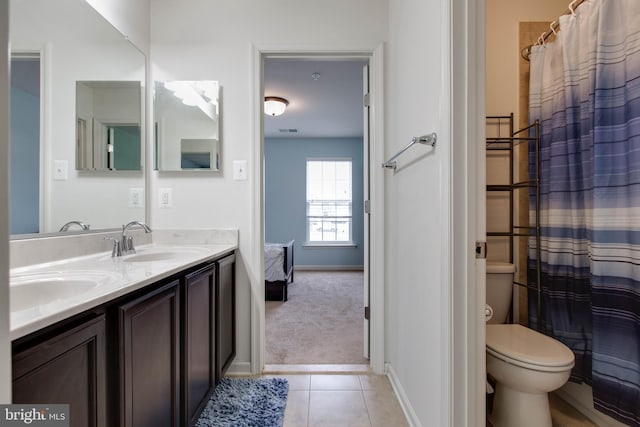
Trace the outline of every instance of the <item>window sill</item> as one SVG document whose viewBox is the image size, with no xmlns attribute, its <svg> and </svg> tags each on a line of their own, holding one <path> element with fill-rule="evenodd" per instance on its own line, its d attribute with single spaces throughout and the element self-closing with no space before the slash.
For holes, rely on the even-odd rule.
<svg viewBox="0 0 640 427">
<path fill-rule="evenodd" d="M 357 244 L 354 242 L 334 242 L 336 243 L 328 242 L 306 242 L 302 244 L 302 247 L 315 248 L 357 248 Z"/>
</svg>

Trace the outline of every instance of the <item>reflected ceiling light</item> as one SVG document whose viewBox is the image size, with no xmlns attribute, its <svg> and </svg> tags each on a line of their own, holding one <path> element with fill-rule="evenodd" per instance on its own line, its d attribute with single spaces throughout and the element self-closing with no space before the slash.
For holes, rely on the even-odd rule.
<svg viewBox="0 0 640 427">
<path fill-rule="evenodd" d="M 270 96 L 265 98 L 264 109 L 265 114 L 273 116 L 278 116 L 284 113 L 286 108 L 289 103 L 286 99 L 279 97 L 274 97 Z"/>
<path fill-rule="evenodd" d="M 164 83 L 164 87 L 173 93 L 177 98 L 181 100 L 184 105 L 197 107 L 206 115 L 211 119 L 216 120 L 218 115 L 218 81 L 168 81 Z"/>
</svg>

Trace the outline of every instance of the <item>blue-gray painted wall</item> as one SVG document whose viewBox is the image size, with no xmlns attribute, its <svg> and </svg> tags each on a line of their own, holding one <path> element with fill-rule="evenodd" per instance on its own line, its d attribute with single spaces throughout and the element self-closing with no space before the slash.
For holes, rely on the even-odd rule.
<svg viewBox="0 0 640 427">
<path fill-rule="evenodd" d="M 285 242 L 295 238 L 295 265 L 300 266 L 362 266 L 364 262 L 363 177 L 363 138 L 266 138 L 265 143 L 265 238 L 267 242 Z M 304 247 L 306 240 L 306 162 L 307 158 L 351 158 L 353 162 L 352 169 L 353 182 L 352 186 L 353 208 L 352 237 L 357 247 L 316 248 Z"/>
<path fill-rule="evenodd" d="M 11 61 L 12 78 L 10 108 L 11 119 L 10 124 L 10 234 L 18 234 L 39 233 L 39 179 L 40 134 L 39 61 Z M 30 82 L 25 76 L 33 76 Z M 19 78 L 19 82 L 14 81 Z"/>
</svg>

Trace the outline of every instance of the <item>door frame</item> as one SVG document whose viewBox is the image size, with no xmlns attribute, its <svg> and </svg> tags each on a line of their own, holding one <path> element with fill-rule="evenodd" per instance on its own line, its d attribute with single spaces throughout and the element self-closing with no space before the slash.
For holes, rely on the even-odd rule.
<svg viewBox="0 0 640 427">
<path fill-rule="evenodd" d="M 450 264 L 452 274 L 451 309 L 451 324 L 452 390 L 449 410 L 451 426 L 484 426 L 486 422 L 486 370 L 485 329 L 486 259 L 475 258 L 475 242 L 486 242 L 486 184 L 485 145 L 479 142 L 485 139 L 486 84 L 485 79 L 485 23 L 486 1 L 450 0 L 451 23 L 450 38 L 451 111 L 449 127 L 451 131 L 452 151 L 451 161 L 452 199 L 452 220 L 451 225 L 452 247 Z"/>
<path fill-rule="evenodd" d="M 51 158 L 51 118 L 50 120 L 51 102 L 52 78 L 50 57 L 51 53 L 51 43 L 36 44 L 29 43 L 25 44 L 13 44 L 9 53 L 9 63 L 13 54 L 26 55 L 33 55 L 39 57 L 40 71 L 39 127 L 39 168 L 40 174 L 39 178 L 38 223 L 40 234 L 45 230 L 51 230 L 51 217 L 50 213 L 51 187 L 47 178 L 51 172 L 49 159 Z"/>
<path fill-rule="evenodd" d="M 9 46 L 9 1 L 1 1 L 0 6 L 0 49 L 3 53 L 0 62 L 0 172 L 0 223 L 0 313 L 4 314 L 0 318 L 0 403 L 11 403 L 11 342 L 9 338 L 10 322 L 9 315 L 4 313 L 9 313 L 9 179 L 9 126 L 10 74 L 9 69 L 10 65 Z"/>
<path fill-rule="evenodd" d="M 374 167 L 384 161 L 384 117 L 383 100 L 384 92 L 383 80 L 384 61 L 382 44 L 374 46 L 348 48 L 335 46 L 324 46 L 302 47 L 298 45 L 252 46 L 252 108 L 253 130 L 251 149 L 252 173 L 250 209 L 251 213 L 250 235 L 254 236 L 249 256 L 251 267 L 248 272 L 252 288 L 251 319 L 251 373 L 256 374 L 262 373 L 264 368 L 265 338 L 264 261 L 264 179 L 263 94 L 264 90 L 263 77 L 264 58 L 302 57 L 351 58 L 368 58 L 370 67 L 370 138 L 369 169 L 371 187 L 370 198 L 371 202 L 369 250 L 371 259 L 369 272 L 370 278 L 370 367 L 376 374 L 383 374 L 385 369 L 384 358 L 384 177 L 382 168 Z"/>
</svg>

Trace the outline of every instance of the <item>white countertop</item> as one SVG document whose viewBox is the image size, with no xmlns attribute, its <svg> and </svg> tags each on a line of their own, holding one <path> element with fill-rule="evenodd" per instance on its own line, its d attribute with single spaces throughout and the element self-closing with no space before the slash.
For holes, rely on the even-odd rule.
<svg viewBox="0 0 640 427">
<path fill-rule="evenodd" d="M 10 270 L 10 298 L 11 302 L 10 325 L 10 339 L 14 340 L 45 327 L 126 294 L 179 272 L 237 249 L 237 244 L 230 243 L 218 244 L 191 244 L 153 243 L 136 247 L 137 254 L 111 258 L 111 251 L 16 268 Z M 67 288 L 66 295 L 60 297 L 55 290 L 58 283 L 48 283 L 61 278 L 69 279 L 59 283 L 73 283 L 75 279 L 94 280 L 95 284 L 88 287 L 79 285 L 78 289 Z M 18 287 L 39 281 L 46 282 L 47 292 L 40 292 L 20 301 Z M 32 296 L 38 303 L 30 304 Z"/>
</svg>

